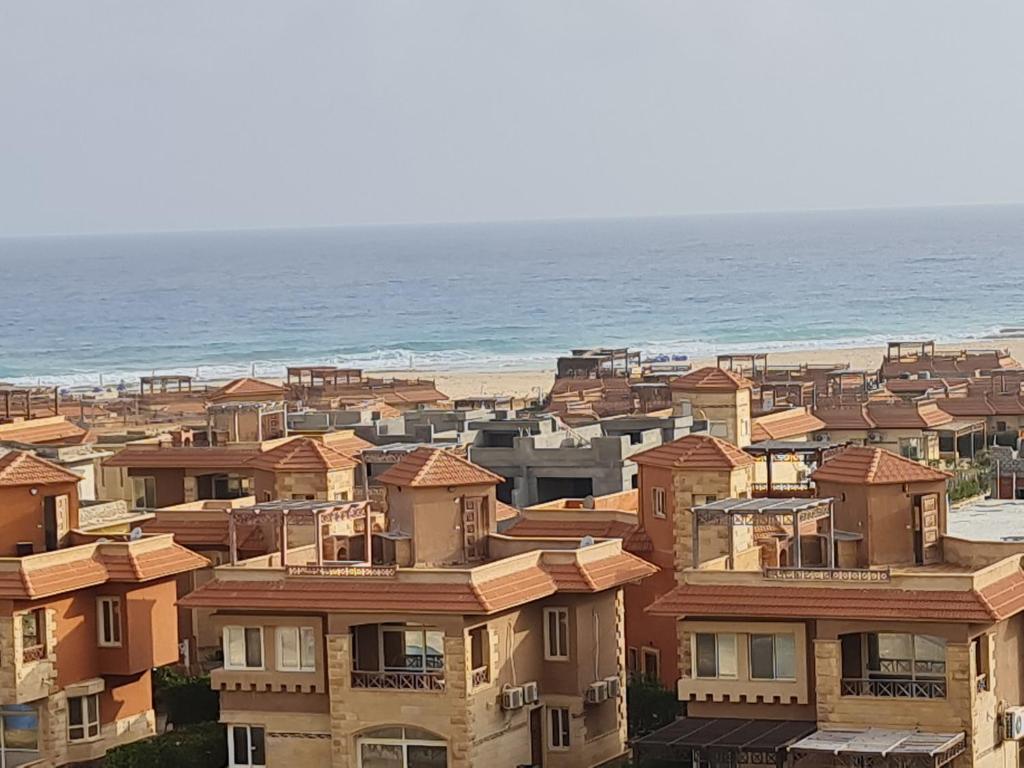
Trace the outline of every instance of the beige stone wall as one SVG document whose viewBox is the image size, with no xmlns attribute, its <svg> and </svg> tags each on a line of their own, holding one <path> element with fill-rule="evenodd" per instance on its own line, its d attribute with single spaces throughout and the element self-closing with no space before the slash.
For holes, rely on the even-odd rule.
<svg viewBox="0 0 1024 768">
<path fill-rule="evenodd" d="M 726 434 L 713 434 L 740 447 L 744 447 L 750 444 L 751 425 L 751 393 L 749 388 L 735 392 L 707 392 L 698 390 L 690 391 L 675 390 L 672 396 L 674 405 L 686 400 L 690 403 L 694 419 L 712 422 L 724 422 Z"/>
<path fill-rule="evenodd" d="M 693 524 L 692 507 L 696 504 L 704 503 L 709 495 L 718 500 L 733 497 L 748 497 L 754 469 L 749 466 L 730 471 L 694 470 L 674 470 L 672 477 L 673 506 L 675 511 L 675 569 L 678 575 L 682 570 L 693 567 Z M 729 529 L 725 526 L 707 526 L 701 528 L 701 560 L 710 560 L 727 553 Z M 734 551 L 741 551 L 748 548 L 752 542 L 752 532 L 745 532 L 741 529 L 734 533 L 736 537 Z"/>
</svg>

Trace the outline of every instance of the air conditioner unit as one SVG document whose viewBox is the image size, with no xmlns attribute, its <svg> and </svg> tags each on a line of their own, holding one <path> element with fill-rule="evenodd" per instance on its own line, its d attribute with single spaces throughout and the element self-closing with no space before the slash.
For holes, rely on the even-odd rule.
<svg viewBox="0 0 1024 768">
<path fill-rule="evenodd" d="M 501 705 L 503 710 L 514 710 L 524 707 L 524 691 L 522 687 L 514 687 L 510 686 L 503 690 L 501 696 Z"/>
<path fill-rule="evenodd" d="M 618 698 L 621 694 L 621 679 L 617 676 L 611 676 L 604 679 L 604 682 L 607 687 L 608 695 L 609 698 Z"/>
<path fill-rule="evenodd" d="M 877 443 L 882 442 L 883 436 L 881 432 L 873 431 L 868 433 L 867 438 L 869 443 Z"/>
<path fill-rule="evenodd" d="M 1018 741 L 1024 739 L 1024 707 L 1018 706 L 1013 707 L 1008 707 L 1003 714 L 1003 735 L 1005 739 L 1014 740 Z"/>
<path fill-rule="evenodd" d="M 603 681 L 590 684 L 586 691 L 585 700 L 587 704 L 598 704 L 608 699 L 608 685 Z"/>
<path fill-rule="evenodd" d="M 830 434 L 826 432 L 820 432 L 815 436 L 815 440 L 819 442 L 830 442 L 831 438 Z"/>
<path fill-rule="evenodd" d="M 539 688 L 537 682 L 527 682 L 522 685 L 523 697 L 524 704 L 533 704 L 539 702 Z"/>
</svg>

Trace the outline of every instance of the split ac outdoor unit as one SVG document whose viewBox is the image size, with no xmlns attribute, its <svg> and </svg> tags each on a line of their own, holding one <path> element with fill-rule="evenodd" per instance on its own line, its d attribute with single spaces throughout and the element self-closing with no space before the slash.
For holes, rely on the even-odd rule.
<svg viewBox="0 0 1024 768">
<path fill-rule="evenodd" d="M 617 676 L 612 676 L 605 678 L 603 682 L 606 684 L 609 698 L 617 698 L 621 693 L 621 679 Z"/>
<path fill-rule="evenodd" d="M 867 437 L 869 443 L 878 443 L 882 441 L 883 437 L 880 432 L 873 431 L 868 433 Z"/>
<path fill-rule="evenodd" d="M 1018 706 L 1013 707 L 1008 707 L 1003 714 L 1003 734 L 1005 739 L 1020 741 L 1024 736 L 1024 707 Z"/>
<path fill-rule="evenodd" d="M 524 704 L 531 704 L 539 702 L 539 688 L 537 682 L 527 682 L 522 685 L 523 697 Z"/>
<path fill-rule="evenodd" d="M 585 700 L 587 704 L 598 704 L 604 701 L 608 698 L 608 685 L 603 681 L 590 684 L 585 695 Z"/>
<path fill-rule="evenodd" d="M 830 442 L 831 438 L 830 434 L 826 432 L 822 432 L 815 435 L 815 440 L 819 442 Z"/>
<path fill-rule="evenodd" d="M 501 698 L 502 709 L 507 710 L 512 710 L 524 707 L 524 692 L 522 687 L 507 687 L 502 691 Z"/>
</svg>

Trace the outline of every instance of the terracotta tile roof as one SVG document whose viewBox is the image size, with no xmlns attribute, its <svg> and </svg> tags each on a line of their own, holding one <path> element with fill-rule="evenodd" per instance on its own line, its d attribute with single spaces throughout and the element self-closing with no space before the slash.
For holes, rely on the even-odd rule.
<svg viewBox="0 0 1024 768">
<path fill-rule="evenodd" d="M 592 520 L 582 519 L 546 519 L 539 517 L 525 517 L 503 532 L 505 535 L 528 538 L 545 537 L 554 537 L 578 539 L 587 536 L 598 538 L 625 538 L 635 530 L 636 524 L 613 520 L 601 519 L 600 513 L 595 513 Z"/>
<path fill-rule="evenodd" d="M 1024 572 L 1017 570 L 1016 572 L 984 587 L 980 591 L 980 597 L 994 615 L 999 619 L 1005 619 L 1018 613 L 1024 609 Z"/>
<path fill-rule="evenodd" d="M 991 623 L 998 618 L 978 593 L 969 590 L 949 591 L 883 589 L 851 589 L 832 587 L 794 587 L 775 585 L 758 586 L 686 584 L 675 588 L 654 602 L 648 609 L 650 613 L 663 616 L 722 616 L 752 618 L 790 618 L 893 619 L 963 623 Z"/>
<path fill-rule="evenodd" d="M 613 556 L 582 564 L 541 562 L 528 564 L 519 569 L 476 584 L 468 582 L 409 582 L 398 577 L 387 579 L 293 577 L 277 581 L 217 580 L 206 583 L 179 601 L 179 605 L 189 608 L 258 608 L 262 610 L 319 610 L 362 613 L 398 613 L 408 611 L 430 614 L 489 614 L 542 599 L 558 592 L 597 592 L 643 578 L 657 572 L 655 567 L 627 553 L 620 552 Z"/>
<path fill-rule="evenodd" d="M 165 533 L 173 535 L 174 541 L 193 550 L 226 548 L 229 543 L 228 519 L 226 514 L 223 521 L 206 519 L 200 520 L 161 520 L 159 512 L 155 519 L 143 522 L 142 526 L 146 533 L 158 534 Z M 237 532 L 238 546 L 240 550 L 266 552 L 267 545 L 260 527 L 239 524 Z"/>
<path fill-rule="evenodd" d="M 60 551 L 60 558 L 53 556 L 57 553 L 48 553 L 44 556 L 55 561 L 51 565 L 39 564 L 38 555 L 18 559 L 18 569 L 0 571 L 0 599 L 38 599 L 94 586 L 108 582 L 145 582 L 205 567 L 209 561 L 168 539 L 164 546 L 139 549 L 127 544 L 108 546 L 100 544 L 94 546 L 84 545 Z"/>
<path fill-rule="evenodd" d="M 987 416 L 996 414 L 995 409 L 986 396 L 968 396 L 970 397 L 942 398 L 937 401 L 938 407 L 952 416 Z"/>
<path fill-rule="evenodd" d="M 919 428 L 926 429 L 935 428 L 952 421 L 953 417 L 943 411 L 932 401 L 914 403 L 911 407 L 904 404 L 876 403 L 868 403 L 867 408 L 869 416 L 877 427 L 886 428 Z"/>
<path fill-rule="evenodd" d="M 208 447 L 166 447 L 154 448 L 146 446 L 133 446 L 129 445 L 104 462 L 104 466 L 146 469 L 192 469 L 215 468 L 246 468 L 259 454 L 258 450 L 246 448 Z"/>
<path fill-rule="evenodd" d="M 813 414 L 825 424 L 825 428 L 837 430 L 846 429 L 860 430 L 874 428 L 876 425 L 867 412 L 866 406 L 862 404 L 854 406 L 841 406 L 815 409 Z"/>
<path fill-rule="evenodd" d="M 372 443 L 353 434 L 342 438 L 335 438 L 330 435 L 326 435 L 323 440 L 324 444 L 336 451 L 351 457 L 356 458 L 361 451 L 375 447 Z"/>
<path fill-rule="evenodd" d="M 287 388 L 254 378 L 245 377 L 233 380 L 208 395 L 207 399 L 212 402 L 227 399 L 236 399 L 252 398 L 256 400 L 263 399 L 283 399 Z"/>
<path fill-rule="evenodd" d="M 656 466 L 666 468 L 727 470 L 754 464 L 753 458 L 729 442 L 707 435 L 688 435 L 677 440 L 637 454 L 630 458 L 638 464 Z"/>
<path fill-rule="evenodd" d="M 715 366 L 708 366 L 691 372 L 675 379 L 670 382 L 670 388 L 674 390 L 691 391 L 695 390 L 704 391 L 737 391 L 743 389 L 750 389 L 754 387 L 754 383 L 748 379 L 734 372 L 722 369 Z"/>
<path fill-rule="evenodd" d="M 310 437 L 297 437 L 258 455 L 250 464 L 253 468 L 275 472 L 320 473 L 340 469 L 349 469 L 355 467 L 357 462 L 347 454 Z"/>
<path fill-rule="evenodd" d="M 757 442 L 768 440 L 782 440 L 817 431 L 825 428 L 825 423 L 802 406 L 768 414 L 754 419 L 752 423 L 751 434 L 752 441 Z"/>
<path fill-rule="evenodd" d="M 60 483 L 79 482 L 82 478 L 78 475 L 53 463 L 27 452 L 10 450 L 0 455 L 0 487 L 53 484 Z"/>
<path fill-rule="evenodd" d="M 90 432 L 64 418 L 41 418 L 0 425 L 0 440 L 10 441 L 29 444 L 79 444 L 89 441 L 92 437 Z"/>
<path fill-rule="evenodd" d="M 518 508 L 498 500 L 497 499 L 495 508 L 496 516 L 496 520 L 501 521 L 512 519 L 518 516 L 519 512 Z"/>
<path fill-rule="evenodd" d="M 852 446 L 843 450 L 812 473 L 812 479 L 816 482 L 830 482 L 866 485 L 897 484 L 923 482 L 936 482 L 948 479 L 950 474 L 924 465 L 877 447 L 859 446 Z"/>
<path fill-rule="evenodd" d="M 993 411 L 994 415 L 1024 415 L 1024 400 L 1018 395 L 990 395 L 988 399 Z"/>
<path fill-rule="evenodd" d="M 406 487 L 442 487 L 472 485 L 498 484 L 504 481 L 502 477 L 446 450 L 421 447 L 408 453 L 398 462 L 385 471 L 377 478 L 381 483 Z"/>
</svg>

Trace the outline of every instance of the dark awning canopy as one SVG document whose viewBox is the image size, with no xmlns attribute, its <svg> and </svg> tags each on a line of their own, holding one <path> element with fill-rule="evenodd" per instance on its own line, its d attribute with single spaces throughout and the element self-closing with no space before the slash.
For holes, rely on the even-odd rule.
<svg viewBox="0 0 1024 768">
<path fill-rule="evenodd" d="M 786 756 L 785 751 L 789 745 L 813 733 L 817 729 L 814 722 L 784 720 L 760 720 L 729 718 L 682 718 L 669 725 L 633 742 L 634 755 L 641 766 L 645 759 L 652 760 L 709 761 L 715 763 L 735 763 L 738 752 L 747 753 L 759 763 L 781 765 Z"/>
</svg>

